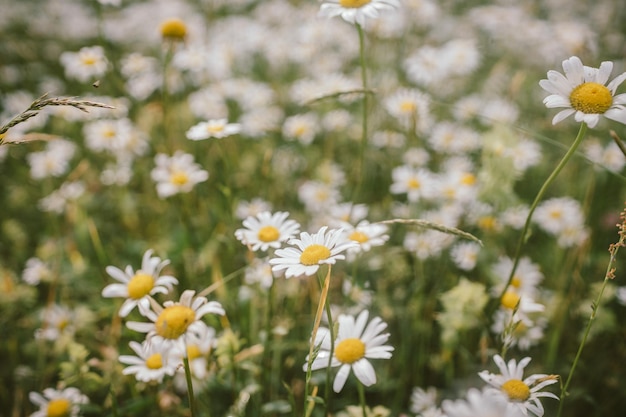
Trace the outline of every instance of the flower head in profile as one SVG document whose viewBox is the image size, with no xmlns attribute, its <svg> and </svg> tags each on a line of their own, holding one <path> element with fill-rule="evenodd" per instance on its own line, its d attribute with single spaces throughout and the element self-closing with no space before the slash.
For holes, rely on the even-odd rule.
<svg viewBox="0 0 626 417">
<path fill-rule="evenodd" d="M 549 108 L 565 108 L 553 117 L 552 123 L 556 124 L 573 114 L 577 122 L 583 122 L 592 128 L 596 126 L 602 116 L 626 124 L 626 94 L 615 95 L 617 89 L 622 82 L 626 80 L 626 72 L 619 75 L 607 84 L 608 80 L 613 68 L 613 63 L 609 61 L 602 62 L 599 68 L 584 66 L 578 57 L 574 56 L 563 61 L 562 65 L 565 75 L 553 70 L 548 71 L 547 78 L 539 82 L 540 86 L 551 94 L 542 101 Z"/>
<path fill-rule="evenodd" d="M 179 302 L 167 301 L 161 306 L 154 302 L 151 303 L 151 309 L 140 310 L 151 322 L 147 323 L 141 322 L 127 322 L 127 327 L 138 332 L 147 333 L 147 339 L 157 344 L 161 343 L 165 345 L 184 349 L 186 339 L 188 334 L 204 332 L 206 325 L 201 319 L 205 315 L 210 313 L 224 316 L 225 312 L 220 303 L 215 301 L 208 301 L 206 297 L 196 296 L 194 290 L 185 290 L 181 296 Z"/>
<path fill-rule="evenodd" d="M 381 11 L 394 9 L 400 6 L 399 0 L 325 0 L 320 9 L 319 15 L 325 17 L 330 17 L 341 16 L 346 22 L 358 24 L 364 26 L 366 18 L 370 18 L 375 19 L 379 17 Z"/>
<path fill-rule="evenodd" d="M 88 397 L 81 393 L 79 389 L 73 387 L 69 387 L 61 390 L 57 390 L 52 388 L 47 388 L 43 390 L 43 395 L 39 393 L 33 392 L 29 392 L 29 398 L 32 403 L 39 407 L 38 412 L 32 413 L 30 417 L 49 417 L 58 416 L 77 417 L 80 411 L 80 405 L 89 403 Z"/>
<path fill-rule="evenodd" d="M 144 253 L 142 260 L 141 268 L 136 271 L 129 265 L 123 270 L 113 266 L 107 266 L 106 271 L 110 276 L 120 282 L 108 285 L 102 291 L 102 296 L 107 298 L 116 297 L 121 297 L 126 298 L 120 309 L 119 314 L 120 317 L 126 317 L 136 306 L 141 305 L 145 309 L 149 308 L 149 297 L 158 293 L 167 294 L 178 281 L 175 277 L 168 275 L 160 275 L 163 268 L 169 264 L 169 260 L 162 260 L 158 257 L 152 255 L 154 250 L 150 249 Z"/>
<path fill-rule="evenodd" d="M 376 375 L 373 367 L 368 359 L 389 359 L 392 355 L 393 347 L 385 344 L 389 337 L 389 333 L 382 333 L 388 325 L 379 317 L 375 317 L 368 323 L 369 312 L 365 309 L 356 318 L 350 315 L 341 314 L 338 318 L 338 333 L 334 345 L 334 351 L 332 355 L 331 367 L 340 367 L 333 383 L 334 392 L 340 392 L 346 382 L 351 370 L 353 370 L 358 380 L 365 386 L 370 386 L 376 383 Z M 331 353 L 330 330 L 326 328 L 319 328 L 316 337 L 315 345 L 321 348 L 312 363 L 312 370 L 322 369 L 328 366 Z M 308 364 L 304 364 L 305 372 Z"/>
<path fill-rule="evenodd" d="M 235 234 L 236 238 L 244 244 L 250 247 L 251 251 L 266 251 L 270 248 L 279 249 L 283 242 L 289 240 L 295 234 L 299 232 L 300 226 L 295 220 L 287 219 L 289 212 L 277 212 L 273 214 L 268 211 L 264 211 L 254 216 L 250 216 L 243 221 L 243 226 L 246 228 L 236 229 Z"/>
<path fill-rule="evenodd" d="M 494 355 L 494 361 L 502 374 L 493 374 L 487 371 L 483 371 L 479 372 L 479 376 L 486 382 L 493 387 L 491 391 L 498 392 L 505 394 L 509 402 L 508 408 L 516 408 L 526 416 L 529 411 L 539 417 L 543 417 L 544 409 L 539 398 L 544 397 L 559 399 L 555 394 L 548 392 L 540 392 L 544 387 L 559 382 L 556 375 L 534 374 L 524 379 L 523 378 L 524 369 L 532 359 L 527 357 L 518 362 L 512 358 L 507 364 L 502 357 L 498 355 Z"/>
<path fill-rule="evenodd" d="M 276 257 L 269 260 L 274 272 L 279 272 L 284 271 L 286 278 L 305 276 L 310 276 L 314 274 L 318 271 L 320 265 L 327 264 L 335 264 L 337 260 L 343 260 L 346 256 L 342 254 L 345 250 L 358 246 L 356 242 L 343 240 L 343 229 L 333 229 L 327 230 L 327 226 L 323 226 L 317 233 L 311 234 L 304 232 L 300 233 L 300 238 L 293 238 L 287 243 L 296 247 L 291 247 L 280 249 L 275 252 Z"/>
</svg>

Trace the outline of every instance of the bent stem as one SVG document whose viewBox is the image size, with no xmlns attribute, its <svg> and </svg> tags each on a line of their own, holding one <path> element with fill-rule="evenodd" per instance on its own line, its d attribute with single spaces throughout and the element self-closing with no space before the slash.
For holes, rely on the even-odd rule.
<svg viewBox="0 0 626 417">
<path fill-rule="evenodd" d="M 321 321 L 322 316 L 327 299 L 330 285 L 331 265 L 328 265 L 328 270 L 322 286 L 322 290 L 320 295 L 310 342 L 305 382 L 304 408 L 305 412 L 305 417 L 309 416 L 313 410 L 314 404 L 314 400 L 309 398 L 309 387 L 311 376 L 316 337 Z M 311 405 L 309 405 L 309 401 L 311 401 Z M 331 330 L 331 336 L 332 334 L 332 328 Z M 332 356 L 332 350 L 331 352 L 331 358 Z"/>
<path fill-rule="evenodd" d="M 597 314 L 604 291 L 609 280 L 615 279 L 615 265 L 616 257 L 620 247 L 625 246 L 626 236 L 626 209 L 624 209 L 620 216 L 622 223 L 618 225 L 620 238 L 618 242 L 609 246 L 610 259 L 606 271 L 603 283 L 599 293 L 592 305 L 592 311 L 588 321 L 580 344 L 573 362 L 567 379 L 562 388 L 557 416 L 560 417 L 562 412 L 564 400 L 568 394 L 567 391 L 589 334 L 594 320 Z"/>
<path fill-rule="evenodd" d="M 583 139 L 587 129 L 587 124 L 582 122 L 578 133 L 574 141 L 566 153 L 539 190 L 531 206 L 524 225 L 516 250 L 514 258 L 513 265 L 506 284 L 504 287 L 497 300 L 501 300 L 508 288 L 511 284 L 520 260 L 522 249 L 528 238 L 528 232 L 533 214 L 546 191 L 576 151 Z"/>
</svg>

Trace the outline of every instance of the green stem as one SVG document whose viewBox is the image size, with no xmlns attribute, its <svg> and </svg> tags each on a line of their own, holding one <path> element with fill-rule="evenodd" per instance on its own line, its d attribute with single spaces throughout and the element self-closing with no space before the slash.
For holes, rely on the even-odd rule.
<svg viewBox="0 0 626 417">
<path fill-rule="evenodd" d="M 528 238 L 528 232 L 533 214 L 539 203 L 543 197 L 546 191 L 576 151 L 583 139 L 587 129 L 587 123 L 581 123 L 579 131 L 574 141 L 559 163 L 544 183 L 537 194 L 531 206 L 528 214 L 516 249 L 513 265 L 506 284 L 497 300 L 501 300 L 513 280 L 517 268 L 520 260 L 522 249 Z"/>
<path fill-rule="evenodd" d="M 335 338 L 334 329 L 334 324 L 331 312 L 330 303 L 326 301 L 325 306 L 329 327 L 330 345 L 330 352 L 328 362 L 326 378 L 325 397 L 325 409 L 324 416 L 328 415 L 328 410 L 330 409 L 331 395 L 331 370 L 332 362 L 334 351 Z"/>
<path fill-rule="evenodd" d="M 619 226 L 620 230 L 619 234 L 620 238 L 616 244 L 612 244 L 609 249 L 610 255 L 610 259 L 606 271 L 603 283 L 599 293 L 592 305 L 592 311 L 588 321 L 581 341 L 567 379 L 562 388 L 557 416 L 560 417 L 562 412 L 564 400 L 568 394 L 567 391 L 587 340 L 594 320 L 597 314 L 603 294 L 607 285 L 608 281 L 614 279 L 615 265 L 616 257 L 620 247 L 624 246 L 626 239 L 626 211 L 621 214 L 622 222 Z"/>
<path fill-rule="evenodd" d="M 367 417 L 367 409 L 365 399 L 364 385 L 359 381 L 357 384 L 359 399 L 360 404 L 362 409 L 363 417 Z"/>
<path fill-rule="evenodd" d="M 191 417 L 197 417 L 196 407 L 193 389 L 192 380 L 192 376 L 188 358 L 186 354 L 183 360 L 186 380 L 188 391 L 188 395 Z"/>
<path fill-rule="evenodd" d="M 365 160 L 365 150 L 367 146 L 368 136 L 368 116 L 369 98 L 366 66 L 364 39 L 364 31 L 360 24 L 354 23 L 357 29 L 359 40 L 359 59 L 361 70 L 362 85 L 364 93 L 363 94 L 362 123 L 362 133 L 359 153 L 359 157 L 357 177 L 357 182 L 352 199 L 354 201 L 359 192 L 364 181 L 363 178 L 365 172 L 364 168 Z"/>
</svg>

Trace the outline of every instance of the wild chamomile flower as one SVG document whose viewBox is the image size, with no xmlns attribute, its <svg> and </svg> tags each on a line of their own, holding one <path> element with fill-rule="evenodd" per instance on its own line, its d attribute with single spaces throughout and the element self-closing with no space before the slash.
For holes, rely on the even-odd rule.
<svg viewBox="0 0 626 417">
<path fill-rule="evenodd" d="M 619 75 L 606 85 L 613 68 L 613 63 L 609 61 L 602 62 L 599 68 L 584 66 L 578 57 L 574 56 L 563 61 L 562 65 L 565 75 L 553 70 L 548 71 L 547 78 L 539 82 L 540 86 L 551 94 L 543 100 L 547 108 L 564 108 L 553 119 L 551 123 L 555 124 L 574 114 L 576 122 L 584 122 L 591 128 L 595 127 L 599 121 L 601 116 L 626 124 L 626 94 L 615 95 L 617 88 L 626 78 L 626 72 Z"/>
<path fill-rule="evenodd" d="M 66 51 L 61 54 L 60 60 L 65 69 L 66 78 L 76 79 L 82 82 L 104 75 L 108 67 L 108 61 L 105 55 L 104 49 L 100 46 L 82 47 L 78 52 L 72 52 Z"/>
<path fill-rule="evenodd" d="M 471 387 L 467 392 L 467 399 L 449 400 L 442 401 L 442 409 L 447 417 L 474 417 L 478 416 L 485 417 L 521 417 L 524 415 L 516 410 L 509 408 L 505 397 L 489 390 L 479 390 Z"/>
<path fill-rule="evenodd" d="M 392 171 L 392 176 L 393 182 L 390 187 L 391 194 L 407 194 L 407 198 L 409 202 L 416 202 L 423 198 L 429 198 L 432 194 L 434 190 L 433 183 L 434 182 L 432 173 L 424 168 L 416 168 L 406 165 L 396 167 Z"/>
<path fill-rule="evenodd" d="M 163 21 L 160 26 L 160 31 L 161 35 L 164 40 L 179 41 L 184 41 L 187 35 L 187 26 L 184 21 L 178 18 L 170 18 Z"/>
<path fill-rule="evenodd" d="M 523 378 L 524 369 L 532 359 L 527 357 L 518 362 L 512 358 L 507 364 L 502 357 L 498 355 L 494 355 L 493 359 L 502 374 L 493 374 L 487 371 L 483 371 L 479 372 L 479 376 L 486 382 L 492 386 L 492 391 L 504 393 L 508 397 L 509 405 L 507 408 L 516 408 L 526 416 L 529 411 L 539 417 L 543 417 L 544 409 L 539 398 L 544 397 L 559 399 L 555 394 L 548 392 L 541 392 L 540 390 L 547 386 L 558 382 L 557 376 L 544 374 L 534 374 L 524 379 Z"/>
<path fill-rule="evenodd" d="M 366 252 L 375 246 L 380 246 L 385 244 L 389 237 L 386 233 L 388 229 L 386 225 L 375 223 L 372 224 L 365 220 L 363 220 L 354 227 L 348 224 L 344 229 L 346 238 L 351 241 L 358 243 L 358 246 L 348 251 L 352 253 Z"/>
<path fill-rule="evenodd" d="M 138 332 L 147 333 L 147 339 L 154 343 L 180 347 L 182 342 L 183 347 L 188 333 L 195 333 L 202 332 L 206 324 L 200 320 L 205 315 L 210 313 L 224 316 L 225 312 L 220 303 L 215 301 L 208 301 L 206 297 L 195 296 L 195 290 L 185 290 L 181 296 L 179 302 L 169 301 L 164 302 L 162 307 L 155 303 L 150 303 L 151 309 L 140 310 L 151 322 L 147 323 L 141 322 L 127 322 L 127 327 Z"/>
<path fill-rule="evenodd" d="M 325 0 L 320 9 L 319 15 L 325 17 L 330 17 L 341 16 L 346 22 L 359 24 L 363 26 L 367 17 L 375 19 L 379 17 L 381 11 L 390 10 L 400 7 L 400 2 L 397 0 Z"/>
<path fill-rule="evenodd" d="M 274 272 L 279 272 L 284 271 L 286 278 L 305 276 L 310 276 L 314 274 L 318 271 L 320 265 L 327 264 L 335 264 L 337 260 L 344 260 L 346 256 L 340 253 L 346 250 L 357 246 L 356 242 L 343 240 L 343 229 L 332 229 L 328 230 L 327 226 L 323 226 L 317 233 L 311 234 L 304 232 L 300 233 L 300 238 L 293 238 L 287 243 L 298 248 L 291 247 L 280 249 L 275 252 L 275 258 L 270 259 L 270 263 Z"/>
<path fill-rule="evenodd" d="M 235 234 L 236 238 L 249 247 L 253 251 L 267 251 L 270 247 L 276 249 L 280 248 L 283 242 L 288 240 L 295 234 L 299 232 L 300 226 L 295 220 L 287 220 L 289 212 L 277 212 L 272 215 L 269 211 L 265 211 L 254 216 L 250 216 L 242 222 L 246 229 L 236 229 Z"/>
<path fill-rule="evenodd" d="M 228 123 L 227 119 L 212 119 L 207 121 L 198 123 L 190 128 L 186 133 L 186 137 L 190 140 L 196 141 L 211 138 L 221 139 L 233 135 L 238 134 L 241 130 L 241 124 L 237 123 Z"/>
<path fill-rule="evenodd" d="M 332 357 L 331 367 L 340 367 L 333 383 L 334 392 L 340 392 L 346 382 L 351 370 L 353 370 L 358 380 L 365 386 L 370 386 L 376 383 L 376 375 L 373 367 L 368 359 L 389 359 L 392 355 L 393 347 L 385 344 L 389 337 L 389 333 L 381 333 L 387 326 L 380 317 L 375 317 L 368 323 L 369 312 L 365 309 L 356 318 L 350 315 L 341 314 L 338 318 L 338 332 L 334 345 L 334 351 Z M 322 369 L 328 366 L 331 345 L 330 340 L 330 330 L 326 328 L 319 328 L 314 346 L 320 346 L 320 350 L 312 363 L 312 370 Z M 305 372 L 308 364 L 304 364 Z"/>
<path fill-rule="evenodd" d="M 119 311 L 119 317 L 126 317 L 136 306 L 140 305 L 144 308 L 149 308 L 149 297 L 158 293 L 167 294 L 178 281 L 175 277 L 168 275 L 160 275 L 163 268 L 169 264 L 169 260 L 162 260 L 158 257 L 152 256 L 154 250 L 150 249 L 144 253 L 142 260 L 141 268 L 135 272 L 131 266 L 126 266 L 124 271 L 114 266 L 107 266 L 106 271 L 111 277 L 120 282 L 108 285 L 102 291 L 102 296 L 107 298 L 116 297 L 121 297 L 126 298 Z"/>
<path fill-rule="evenodd" d="M 199 164 L 195 163 L 193 155 L 185 153 L 179 150 L 174 153 L 171 157 L 165 154 L 160 153 L 155 156 L 156 167 L 151 172 L 151 177 L 156 183 L 157 192 L 160 198 L 166 198 L 176 194 L 190 192 L 196 184 L 206 181 L 209 177 L 209 173 L 201 168 Z"/>
<path fill-rule="evenodd" d="M 77 417 L 80 411 L 80 405 L 89 403 L 88 397 L 82 394 L 80 390 L 74 387 L 69 387 L 61 390 L 57 390 L 52 388 L 47 388 L 43 390 L 43 395 L 39 393 L 33 392 L 29 392 L 29 398 L 31 402 L 39 407 L 38 411 L 30 415 L 30 417 Z"/>
<path fill-rule="evenodd" d="M 177 366 L 181 363 L 174 360 L 170 357 L 170 350 L 167 346 L 160 344 L 152 343 L 146 340 L 142 344 L 132 341 L 128 344 L 137 356 L 127 355 L 123 355 L 119 356 L 119 361 L 124 364 L 129 365 L 121 372 L 125 375 L 135 375 L 136 381 L 146 382 L 153 381 L 162 382 L 165 375 L 172 376 L 175 374 Z"/>
</svg>

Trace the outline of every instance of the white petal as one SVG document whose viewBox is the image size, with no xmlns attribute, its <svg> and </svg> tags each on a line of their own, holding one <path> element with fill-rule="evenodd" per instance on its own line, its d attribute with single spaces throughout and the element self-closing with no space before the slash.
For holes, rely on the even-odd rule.
<svg viewBox="0 0 626 417">
<path fill-rule="evenodd" d="M 576 112 L 574 109 L 569 108 L 561 111 L 555 115 L 552 121 L 553 125 L 558 123 Z"/>
<path fill-rule="evenodd" d="M 349 375 L 351 369 L 350 365 L 345 364 L 340 367 L 339 371 L 338 371 L 333 384 L 333 389 L 336 393 L 340 392 L 344 385 Z"/>
<path fill-rule="evenodd" d="M 626 124 L 626 108 L 619 106 L 621 107 L 612 108 L 608 110 L 604 113 L 604 116 L 610 119 L 621 123 Z"/>
<path fill-rule="evenodd" d="M 544 98 L 543 102 L 547 108 L 554 108 L 565 107 L 569 108 L 571 107 L 571 103 L 569 99 L 560 95 L 551 95 Z"/>
<path fill-rule="evenodd" d="M 607 87 L 611 92 L 613 95 L 619 86 L 619 85 L 626 80 L 626 71 L 615 78 L 609 83 Z"/>
<path fill-rule="evenodd" d="M 612 71 L 613 67 L 613 62 L 609 61 L 605 61 L 601 63 L 601 64 L 596 75 L 595 83 L 596 82 L 605 85 Z"/>
<path fill-rule="evenodd" d="M 356 376 L 363 385 L 370 386 L 376 383 L 376 376 L 375 371 L 373 367 L 369 361 L 365 359 L 361 359 L 352 364 L 352 368 Z"/>
<path fill-rule="evenodd" d="M 117 283 L 115 284 L 111 284 L 105 287 L 102 291 L 102 296 L 106 298 L 121 297 L 128 297 L 128 290 L 126 285 Z"/>
</svg>

